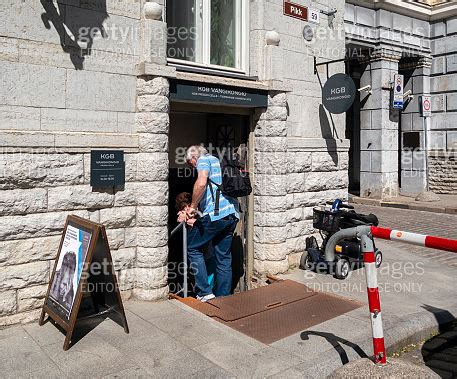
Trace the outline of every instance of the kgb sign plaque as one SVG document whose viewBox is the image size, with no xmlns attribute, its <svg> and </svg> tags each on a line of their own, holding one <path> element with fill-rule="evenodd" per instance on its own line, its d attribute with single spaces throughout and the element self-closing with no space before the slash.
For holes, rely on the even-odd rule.
<svg viewBox="0 0 457 379">
<path fill-rule="evenodd" d="M 341 73 L 334 75 L 328 79 L 323 89 L 322 101 L 326 109 L 333 114 L 340 114 L 349 110 L 355 100 L 356 94 L 356 87 L 351 77 L 345 74 Z"/>
</svg>

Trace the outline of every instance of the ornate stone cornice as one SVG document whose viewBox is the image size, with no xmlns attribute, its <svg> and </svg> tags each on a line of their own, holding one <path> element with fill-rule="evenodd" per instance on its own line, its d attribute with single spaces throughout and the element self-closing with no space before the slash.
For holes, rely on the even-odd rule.
<svg viewBox="0 0 457 379">
<path fill-rule="evenodd" d="M 402 57 L 401 51 L 394 50 L 386 48 L 377 48 L 366 52 L 364 56 L 359 57 L 360 63 L 366 63 L 380 61 L 389 61 L 398 63 Z"/>
</svg>

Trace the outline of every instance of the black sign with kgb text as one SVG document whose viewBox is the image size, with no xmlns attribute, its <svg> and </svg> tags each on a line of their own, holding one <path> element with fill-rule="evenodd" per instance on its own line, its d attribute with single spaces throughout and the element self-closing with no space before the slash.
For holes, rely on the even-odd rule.
<svg viewBox="0 0 457 379">
<path fill-rule="evenodd" d="M 90 183 L 92 187 L 106 187 L 121 186 L 125 184 L 125 170 L 124 151 L 120 150 L 91 150 L 91 174 Z"/>
</svg>

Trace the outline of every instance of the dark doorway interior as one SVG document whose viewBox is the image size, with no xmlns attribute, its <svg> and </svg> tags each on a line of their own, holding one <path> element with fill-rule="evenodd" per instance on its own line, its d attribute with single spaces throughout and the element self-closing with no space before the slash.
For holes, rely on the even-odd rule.
<svg viewBox="0 0 457 379">
<path fill-rule="evenodd" d="M 357 91 L 355 100 L 351 108 L 346 113 L 346 138 L 350 140 L 349 161 L 349 192 L 356 195 L 360 195 L 360 177 L 361 163 L 360 140 L 360 111 L 361 107 L 360 98 L 360 92 Z M 347 74 L 353 78 L 356 88 L 360 88 L 361 67 L 357 60 L 352 60 L 346 65 Z"/>
<path fill-rule="evenodd" d="M 169 174 L 169 231 L 173 230 L 177 225 L 176 216 L 175 199 L 178 194 L 182 192 L 192 193 L 193 185 L 196 178 L 196 173 L 185 165 L 185 151 L 190 145 L 203 144 L 211 154 L 216 156 L 224 152 L 228 148 L 232 149 L 241 146 L 247 146 L 249 133 L 250 117 L 245 115 L 240 115 L 203 112 L 172 111 L 170 115 L 169 154 L 170 169 Z M 232 248 L 232 268 L 233 272 L 232 291 L 244 291 L 246 287 L 245 272 L 246 262 L 247 206 L 247 199 L 241 199 L 240 203 L 242 211 L 240 220 L 235 235 Z M 180 233 L 169 240 L 169 282 L 170 292 L 177 293 L 182 287 L 183 280 L 182 259 L 182 235 Z M 193 278 L 189 274 L 189 289 L 193 290 Z"/>
</svg>

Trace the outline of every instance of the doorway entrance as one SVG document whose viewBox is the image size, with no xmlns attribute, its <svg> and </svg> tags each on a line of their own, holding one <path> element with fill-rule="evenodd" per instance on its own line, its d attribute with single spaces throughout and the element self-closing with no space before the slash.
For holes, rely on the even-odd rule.
<svg viewBox="0 0 457 379">
<path fill-rule="evenodd" d="M 209 153 L 220 158 L 236 151 L 240 154 L 240 165 L 249 172 L 250 167 L 248 149 L 251 130 L 251 110 L 210 106 L 198 105 L 198 112 L 195 105 L 182 103 L 172 103 L 170 115 L 169 154 L 169 230 L 173 230 L 177 225 L 177 211 L 175 205 L 176 196 L 183 192 L 192 193 L 194 183 L 196 179 L 196 172 L 188 167 L 185 162 L 185 152 L 189 146 L 201 144 L 207 148 Z M 241 292 L 247 290 L 250 279 L 248 269 L 249 253 L 253 254 L 248 242 L 248 234 L 251 215 L 249 211 L 250 200 L 248 197 L 240 199 L 240 221 L 235 232 L 232 248 L 232 292 Z M 169 285 L 171 293 L 178 293 L 182 286 L 183 281 L 182 238 L 175 236 L 169 240 Z M 193 279 L 189 272 L 189 296 L 193 295 Z"/>
</svg>

